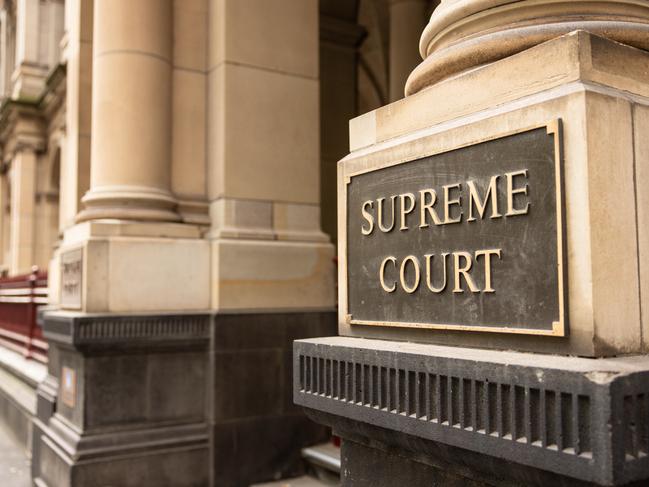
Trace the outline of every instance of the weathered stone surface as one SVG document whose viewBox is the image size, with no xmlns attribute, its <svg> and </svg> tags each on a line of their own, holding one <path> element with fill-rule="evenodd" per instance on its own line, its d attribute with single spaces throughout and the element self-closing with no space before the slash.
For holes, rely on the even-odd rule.
<svg viewBox="0 0 649 487">
<path fill-rule="evenodd" d="M 326 440 L 329 435 L 328 429 L 307 419 L 299 407 L 292 403 L 293 378 L 292 351 L 293 340 L 303 337 L 315 337 L 335 333 L 336 327 L 335 311 L 318 312 L 215 314 L 213 321 L 210 361 L 212 399 L 209 421 L 212 440 L 211 463 L 211 485 L 242 487 L 255 483 L 300 475 L 305 471 L 300 454 L 301 448 Z"/>
<path fill-rule="evenodd" d="M 428 455 L 419 440 L 431 441 L 477 453 L 457 458 L 474 459 L 471 468 L 492 473 L 500 470 L 489 466 L 491 457 L 564 477 L 604 485 L 617 485 L 649 478 L 649 381 L 649 356 L 637 356 L 599 360 L 381 341 L 333 337 L 295 342 L 294 355 L 294 399 L 297 404 L 331 415 L 334 419 L 326 422 L 337 430 L 339 421 L 349 421 L 349 428 L 364 436 L 369 425 L 393 432 L 382 436 L 384 442 L 398 442 L 413 455 Z M 530 479 L 521 477 L 516 467 L 501 474 L 543 486 L 536 474 Z"/>
</svg>

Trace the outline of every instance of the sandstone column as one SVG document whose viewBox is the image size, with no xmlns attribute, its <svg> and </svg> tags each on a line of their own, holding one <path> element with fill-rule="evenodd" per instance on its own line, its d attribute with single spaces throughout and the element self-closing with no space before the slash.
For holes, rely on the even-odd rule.
<svg viewBox="0 0 649 487">
<path fill-rule="evenodd" d="M 648 208 L 649 126 L 649 3 L 643 0 L 444 0 L 433 14 L 420 39 L 422 62 L 407 79 L 406 97 L 350 121 L 350 153 L 339 164 L 339 336 L 294 342 L 294 400 L 342 437 L 341 474 L 342 485 L 481 486 L 508 483 L 530 485 L 645 485 L 649 476 L 647 462 L 649 338 L 649 216 Z M 537 210 L 499 227 L 494 221 L 457 221 L 456 234 L 443 243 L 445 228 L 422 234 L 404 227 L 381 240 L 374 235 L 364 240 L 358 195 L 371 204 L 374 198 L 415 190 L 447 177 L 471 185 L 480 179 L 484 189 L 512 164 L 529 175 L 545 166 L 546 175 L 531 176 L 529 188 Z M 406 288 L 408 271 L 400 267 L 401 288 L 381 290 L 384 263 L 395 256 L 427 256 L 471 248 L 481 232 L 488 234 L 489 248 L 503 248 L 500 283 L 513 286 L 489 290 L 491 301 L 456 288 L 433 291 L 430 282 L 421 285 L 418 269 L 409 275 L 416 286 Z M 533 240 L 544 259 L 522 270 Z M 470 316 L 430 316 L 457 306 L 476 312 Z M 534 318 L 533 306 L 555 302 L 546 318 Z M 511 238 L 510 229 L 516 224 L 525 227 L 523 239 Z M 497 189 L 500 201 L 505 201 L 510 189 Z M 538 221 L 539 237 L 527 234 Z"/>
<path fill-rule="evenodd" d="M 390 0 L 390 15 L 389 82 L 389 89 L 390 101 L 396 101 L 404 96 L 405 83 L 413 68 L 419 64 L 420 60 L 418 49 L 420 34 L 427 22 L 428 0 Z"/>
<path fill-rule="evenodd" d="M 320 226 L 320 182 L 318 40 L 318 2 L 314 0 L 282 0 L 273 3 L 265 1 L 212 0 L 210 4 L 208 102 L 208 193 L 212 223 L 212 307 L 216 309 L 320 309 L 334 306 L 333 248 Z"/>
<path fill-rule="evenodd" d="M 34 263 L 35 227 L 35 206 L 37 154 L 32 147 L 25 147 L 15 153 L 10 169 L 11 189 L 10 264 L 10 273 L 14 275 L 28 273 Z"/>
<path fill-rule="evenodd" d="M 6 212 L 8 205 L 8 193 L 7 174 L 5 169 L 0 162 L 0 276 L 3 272 L 8 270 L 8 264 L 5 250 L 7 245 L 8 233 L 8 216 Z"/>
<path fill-rule="evenodd" d="M 172 2 L 168 0 L 145 0 L 134 2 L 126 0 L 100 0 L 95 2 L 94 18 L 92 115 L 93 135 L 91 149 L 91 190 L 82 198 L 87 208 L 79 214 L 77 221 L 108 218 L 128 220 L 175 221 L 180 219 L 174 210 L 176 203 L 170 191 L 171 151 L 171 64 L 172 42 Z"/>
<path fill-rule="evenodd" d="M 81 199 L 89 188 L 90 170 L 92 69 L 92 30 L 93 4 L 92 0 L 70 0 L 65 3 L 66 34 L 62 42 L 62 57 L 66 63 L 66 136 L 61 156 L 60 212 L 59 225 L 61 231 L 73 225 L 77 214 L 81 209 Z"/>
</svg>

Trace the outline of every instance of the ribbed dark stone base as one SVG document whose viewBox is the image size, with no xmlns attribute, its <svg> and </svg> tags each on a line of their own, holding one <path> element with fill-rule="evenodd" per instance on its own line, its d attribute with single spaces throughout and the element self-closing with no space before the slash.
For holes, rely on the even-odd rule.
<svg viewBox="0 0 649 487">
<path fill-rule="evenodd" d="M 44 316 L 44 333 L 50 344 L 49 377 L 38 388 L 38 412 L 34 423 L 33 476 L 36 485 L 46 487 L 104 485 L 148 487 L 168 485 L 177 487 L 218 486 L 246 487 L 252 483 L 297 475 L 303 471 L 300 448 L 327 439 L 328 429 L 307 419 L 301 409 L 292 403 L 292 343 L 294 339 L 332 334 L 336 328 L 335 312 L 296 313 L 113 315 L 90 315 L 50 312 Z M 76 381 L 71 397 L 63 393 L 63 368 L 74 370 Z"/>
<path fill-rule="evenodd" d="M 453 485 L 454 480 L 440 477 L 439 469 L 490 486 L 510 482 L 525 485 L 624 485 L 649 479 L 649 355 L 600 360 L 470 349 L 341 337 L 296 341 L 294 351 L 294 402 L 308 408 L 313 418 L 332 427 L 348 443 L 351 453 L 343 463 L 343 478 L 348 485 L 397 485 L 402 471 L 395 466 L 384 480 L 365 464 L 375 456 L 387 455 L 384 465 L 391 465 L 391 455 L 416 463 L 409 468 L 404 467 L 403 474 L 421 475 L 422 482 L 407 485 Z M 377 451 L 355 454 L 364 450 L 354 444 Z"/>
</svg>

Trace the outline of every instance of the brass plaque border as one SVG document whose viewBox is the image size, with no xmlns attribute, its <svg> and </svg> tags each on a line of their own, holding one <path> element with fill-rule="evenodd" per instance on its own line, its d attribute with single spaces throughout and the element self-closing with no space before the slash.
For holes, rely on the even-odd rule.
<svg viewBox="0 0 649 487">
<path fill-rule="evenodd" d="M 344 324 L 394 328 L 411 328 L 460 331 L 468 331 L 562 337 L 567 335 L 566 301 L 567 301 L 565 250 L 564 245 L 564 222 L 562 129 L 562 120 L 558 118 L 551 121 L 514 130 L 479 139 L 451 148 L 419 155 L 347 173 L 342 163 L 338 165 L 339 211 L 338 225 L 339 283 L 339 318 Z M 356 320 L 348 313 L 347 264 L 347 186 L 355 176 L 433 156 L 522 133 L 546 127 L 547 135 L 554 135 L 555 197 L 557 225 L 556 226 L 559 320 L 553 322 L 551 330 L 543 329 L 513 328 L 506 325 L 498 326 L 486 326 L 464 325 Z"/>
</svg>

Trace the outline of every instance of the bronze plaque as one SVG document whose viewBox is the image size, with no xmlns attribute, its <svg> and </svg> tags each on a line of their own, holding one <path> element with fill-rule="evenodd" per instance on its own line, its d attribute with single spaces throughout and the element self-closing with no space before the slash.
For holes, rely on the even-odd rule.
<svg viewBox="0 0 649 487">
<path fill-rule="evenodd" d="M 560 122 L 556 121 L 543 126 L 484 141 L 439 154 L 346 176 L 346 310 L 345 320 L 352 325 L 398 326 L 536 334 L 564 336 L 566 331 L 562 223 L 562 196 Z"/>
</svg>

